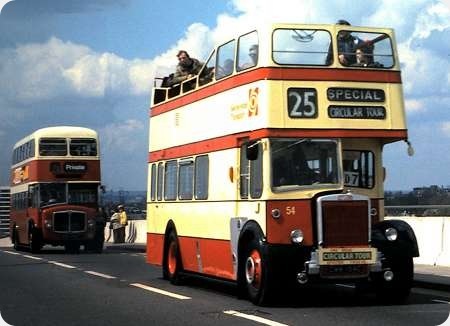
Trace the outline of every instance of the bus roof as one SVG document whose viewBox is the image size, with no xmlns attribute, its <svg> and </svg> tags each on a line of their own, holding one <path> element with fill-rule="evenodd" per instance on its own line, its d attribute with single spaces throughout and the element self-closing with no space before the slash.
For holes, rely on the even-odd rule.
<svg viewBox="0 0 450 326">
<path fill-rule="evenodd" d="M 97 139 L 97 132 L 92 129 L 84 127 L 72 126 L 53 126 L 51 127 L 41 128 L 26 136 L 14 144 L 14 148 L 15 148 L 25 143 L 30 140 L 35 138 L 37 139 L 45 137 L 63 137 L 61 138 L 67 137 L 88 138 L 92 138 Z"/>
</svg>

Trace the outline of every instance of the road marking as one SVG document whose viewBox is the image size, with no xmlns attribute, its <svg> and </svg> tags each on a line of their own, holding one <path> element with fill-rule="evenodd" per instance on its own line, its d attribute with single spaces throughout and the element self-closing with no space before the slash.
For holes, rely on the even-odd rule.
<svg viewBox="0 0 450 326">
<path fill-rule="evenodd" d="M 23 257 L 24 257 L 36 260 L 42 260 L 42 258 L 29 255 L 23 255 Z"/>
<path fill-rule="evenodd" d="M 66 264 L 57 262 L 55 261 L 48 261 L 48 263 L 56 265 L 62 267 L 70 269 L 74 269 L 77 267 L 70 265 Z"/>
<path fill-rule="evenodd" d="M 439 303 L 450 304 L 450 302 L 442 300 L 434 299 L 431 301 Z"/>
<path fill-rule="evenodd" d="M 181 295 L 163 290 L 156 288 L 148 286 L 138 283 L 133 283 L 129 285 L 140 288 L 153 292 L 157 293 L 171 297 L 182 300 L 192 299 L 189 297 Z"/>
<path fill-rule="evenodd" d="M 20 253 L 9 251 L 2 251 L 8 254 L 17 255 L 22 255 Z"/>
<path fill-rule="evenodd" d="M 287 326 L 287 324 L 285 324 L 274 321 L 264 318 L 253 315 L 252 315 L 241 313 L 237 311 L 231 310 L 226 310 L 228 311 L 224 311 L 224 313 L 230 315 L 243 318 L 257 322 L 265 325 L 276 326 Z"/>
<path fill-rule="evenodd" d="M 85 273 L 86 273 L 97 276 L 108 279 L 114 279 L 117 277 L 109 275 L 93 271 L 85 271 Z"/>
<path fill-rule="evenodd" d="M 336 286 L 348 288 L 353 288 L 351 289 L 357 288 L 353 285 L 343 284 L 336 283 L 338 284 L 335 284 Z"/>
</svg>

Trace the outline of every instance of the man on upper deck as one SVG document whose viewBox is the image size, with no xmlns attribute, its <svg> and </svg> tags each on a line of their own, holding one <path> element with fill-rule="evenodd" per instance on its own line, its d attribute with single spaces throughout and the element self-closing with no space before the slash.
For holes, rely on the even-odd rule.
<svg viewBox="0 0 450 326">
<path fill-rule="evenodd" d="M 188 53 L 184 50 L 180 50 L 177 55 L 178 60 L 179 62 L 176 68 L 175 74 L 174 74 L 169 83 L 169 86 L 172 86 L 176 84 L 180 83 L 185 80 L 189 79 L 197 75 L 200 71 L 203 65 L 203 63 L 196 59 L 190 57 Z"/>
<path fill-rule="evenodd" d="M 364 41 L 354 36 L 348 31 L 340 31 L 338 34 L 338 54 L 339 62 L 344 65 L 351 65 L 356 63 L 356 58 L 355 53 L 357 48 L 361 46 Z M 349 22 L 345 20 L 340 20 L 336 23 L 339 25 L 346 25 L 350 26 Z"/>
</svg>

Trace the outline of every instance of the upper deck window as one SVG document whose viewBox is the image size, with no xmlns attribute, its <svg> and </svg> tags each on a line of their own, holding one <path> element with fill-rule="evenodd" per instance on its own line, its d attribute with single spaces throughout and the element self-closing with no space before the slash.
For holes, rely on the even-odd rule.
<svg viewBox="0 0 450 326">
<path fill-rule="evenodd" d="M 258 59 L 258 52 L 259 48 L 258 43 L 258 36 L 256 31 L 249 33 L 239 37 L 238 42 L 237 68 L 237 71 L 241 71 L 256 66 Z"/>
<path fill-rule="evenodd" d="M 223 78 L 232 74 L 234 69 L 234 64 L 235 44 L 234 40 L 223 45 L 218 48 L 216 66 L 216 72 L 215 72 L 217 80 Z"/>
<path fill-rule="evenodd" d="M 331 48 L 331 36 L 327 31 L 306 29 L 276 29 L 273 34 L 273 53 L 272 53 L 274 62 L 285 65 L 328 65 L 332 63 L 327 60 L 327 56 Z"/>
<path fill-rule="evenodd" d="M 39 142 L 39 154 L 43 156 L 66 156 L 67 154 L 67 143 L 66 139 L 62 138 L 41 138 Z"/>
<path fill-rule="evenodd" d="M 394 59 L 391 41 L 388 35 L 380 33 L 358 32 L 352 32 L 343 30 L 338 33 L 337 38 L 338 54 L 339 62 L 344 66 L 368 68 L 391 68 L 394 64 Z"/>
<path fill-rule="evenodd" d="M 216 60 L 216 53 L 214 50 L 213 52 L 209 57 L 199 74 L 199 85 L 201 86 L 209 83 L 213 81 L 214 72 L 215 68 Z"/>
<path fill-rule="evenodd" d="M 77 138 L 72 138 L 70 141 L 70 155 L 77 156 L 96 156 L 97 154 L 97 146 L 96 141 L 95 139 Z"/>
</svg>

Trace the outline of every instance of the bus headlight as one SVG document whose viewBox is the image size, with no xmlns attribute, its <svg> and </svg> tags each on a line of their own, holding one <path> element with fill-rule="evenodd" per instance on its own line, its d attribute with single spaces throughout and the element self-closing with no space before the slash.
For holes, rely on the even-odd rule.
<svg viewBox="0 0 450 326">
<path fill-rule="evenodd" d="M 281 213 L 279 209 L 275 208 L 276 209 L 272 209 L 271 214 L 274 219 L 279 219 L 281 217 Z"/>
<path fill-rule="evenodd" d="M 304 238 L 303 232 L 299 229 L 294 229 L 296 230 L 291 231 L 290 237 L 291 235 L 291 240 L 293 243 L 300 244 L 303 242 Z"/>
<path fill-rule="evenodd" d="M 93 228 L 94 227 L 96 222 L 95 223 L 95 219 L 88 219 L 87 223 L 89 228 Z"/>
<path fill-rule="evenodd" d="M 397 230 L 395 228 L 391 227 L 390 227 L 385 230 L 385 234 L 386 238 L 390 241 L 394 241 L 397 240 L 398 234 Z"/>
<path fill-rule="evenodd" d="M 45 219 L 44 222 L 45 227 L 49 229 L 53 228 L 52 227 L 52 225 L 51 220 Z"/>
</svg>

